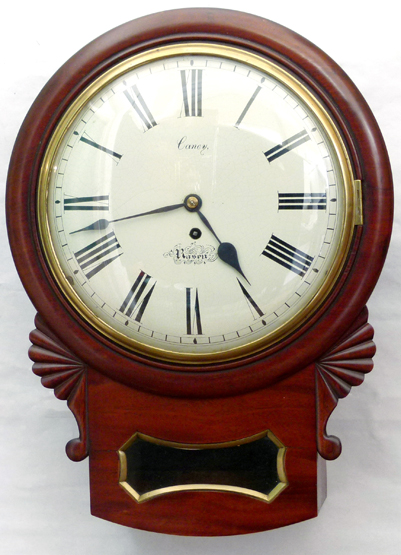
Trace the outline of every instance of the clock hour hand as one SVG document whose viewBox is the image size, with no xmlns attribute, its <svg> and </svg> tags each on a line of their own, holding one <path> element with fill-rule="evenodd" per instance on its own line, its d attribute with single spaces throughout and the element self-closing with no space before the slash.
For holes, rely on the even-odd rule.
<svg viewBox="0 0 401 555">
<path fill-rule="evenodd" d="M 100 219 L 85 227 L 74 231 L 69 234 L 72 234 L 83 231 L 100 230 L 104 230 L 112 223 L 118 222 L 126 220 L 154 214 L 162 213 L 171 211 L 183 207 L 185 203 L 181 203 L 163 207 L 142 213 L 111 220 L 104 219 Z"/>
<path fill-rule="evenodd" d="M 211 232 L 215 237 L 219 243 L 218 251 L 218 255 L 221 260 L 232 267 L 241 274 L 244 279 L 250 284 L 250 283 L 244 274 L 241 268 L 239 263 L 237 251 L 235 247 L 232 243 L 226 242 L 221 242 L 211 225 L 205 216 L 198 209 L 197 213 L 204 224 Z"/>
<path fill-rule="evenodd" d="M 244 274 L 241 268 L 239 263 L 237 251 L 234 245 L 228 242 L 224 242 L 219 244 L 218 251 L 218 255 L 221 260 L 236 269 L 248 283 L 250 285 L 251 285 L 249 281 Z"/>
</svg>

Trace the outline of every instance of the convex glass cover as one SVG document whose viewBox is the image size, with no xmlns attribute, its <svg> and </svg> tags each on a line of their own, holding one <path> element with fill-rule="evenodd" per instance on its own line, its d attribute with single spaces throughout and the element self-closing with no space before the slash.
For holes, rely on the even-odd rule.
<svg viewBox="0 0 401 555">
<path fill-rule="evenodd" d="M 329 114 L 303 85 L 277 66 L 244 50 L 212 44 L 192 44 L 166 47 L 130 58 L 104 74 L 80 95 L 61 120 L 49 144 L 41 173 L 39 196 L 39 224 L 47 260 L 63 292 L 80 315 L 105 336 L 130 349 L 162 359 L 199 363 L 236 358 L 259 350 L 289 334 L 316 309 L 329 292 L 342 267 L 351 240 L 355 208 L 353 180 L 345 148 Z"/>
</svg>

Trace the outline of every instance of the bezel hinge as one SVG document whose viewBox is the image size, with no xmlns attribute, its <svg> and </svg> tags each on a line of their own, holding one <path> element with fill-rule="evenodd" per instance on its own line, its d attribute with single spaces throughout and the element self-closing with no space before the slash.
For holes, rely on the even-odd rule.
<svg viewBox="0 0 401 555">
<path fill-rule="evenodd" d="M 363 210 L 362 187 L 362 180 L 354 180 L 354 194 L 355 202 L 354 221 L 354 225 L 363 225 Z"/>
</svg>

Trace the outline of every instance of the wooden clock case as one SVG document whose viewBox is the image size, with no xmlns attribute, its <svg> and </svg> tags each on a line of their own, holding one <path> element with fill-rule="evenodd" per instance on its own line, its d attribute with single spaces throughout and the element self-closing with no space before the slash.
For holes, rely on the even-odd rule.
<svg viewBox="0 0 401 555">
<path fill-rule="evenodd" d="M 91 503 L 94 515 L 136 528 L 185 535 L 217 535 L 246 533 L 274 528 L 316 516 L 325 495 L 324 459 L 335 459 L 341 452 L 340 440 L 326 434 L 326 423 L 338 400 L 363 381 L 364 374 L 370 371 L 375 350 L 365 305 L 377 281 L 384 261 L 391 233 L 393 200 L 391 172 L 383 139 L 372 114 L 356 87 L 333 61 L 304 38 L 270 21 L 230 10 L 192 9 L 168 11 L 132 21 L 101 36 L 72 57 L 52 78 L 35 101 L 22 126 L 14 148 L 8 176 L 7 213 L 10 243 L 19 275 L 38 312 L 35 330 L 31 333 L 33 369 L 45 387 L 54 388 L 56 396 L 67 401 L 79 424 L 80 437 L 67 443 L 67 455 L 75 462 L 90 457 Z M 320 308 L 290 336 L 261 352 L 243 359 L 195 367 L 152 360 L 124 349 L 98 333 L 76 313 L 59 290 L 45 260 L 39 239 L 36 206 L 38 175 L 46 146 L 57 123 L 71 101 L 105 70 L 135 53 L 171 43 L 205 41 L 236 46 L 270 58 L 298 78 L 320 99 L 338 126 L 350 157 L 355 179 L 362 182 L 363 224 L 356 226 L 348 259 L 337 282 Z M 119 450 L 136 432 L 178 444 L 222 444 L 248 438 L 269 429 L 285 446 L 285 487 L 272 503 L 226 491 L 174 491 L 139 504 L 120 486 Z"/>
</svg>

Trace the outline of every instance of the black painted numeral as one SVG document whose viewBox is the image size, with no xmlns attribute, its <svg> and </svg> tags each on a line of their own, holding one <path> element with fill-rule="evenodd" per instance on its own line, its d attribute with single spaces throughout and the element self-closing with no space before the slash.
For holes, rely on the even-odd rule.
<svg viewBox="0 0 401 555">
<path fill-rule="evenodd" d="M 195 335 L 193 334 L 202 335 L 202 328 L 199 303 L 198 289 L 186 288 L 186 320 L 187 334 L 190 335 Z"/>
<path fill-rule="evenodd" d="M 94 141 L 85 133 L 80 137 L 80 141 L 101 151 L 111 156 L 117 164 L 121 160 L 122 156 L 122 155 L 112 150 L 101 145 Z"/>
<path fill-rule="evenodd" d="M 279 210 L 326 210 L 327 204 L 327 200 L 326 193 L 278 193 L 278 206 Z"/>
<path fill-rule="evenodd" d="M 146 127 L 145 131 L 151 129 L 157 125 L 155 120 L 140 92 L 137 86 L 138 85 L 134 85 L 128 89 L 124 90 L 124 94 L 140 118 L 142 122 Z"/>
<path fill-rule="evenodd" d="M 181 82 L 185 117 L 189 117 L 193 116 L 200 117 L 202 116 L 202 70 L 193 69 L 188 71 L 184 70 L 181 70 Z"/>
<path fill-rule="evenodd" d="M 140 322 L 154 290 L 156 283 L 157 282 L 151 283 L 152 277 L 141 270 L 138 276 L 121 306 L 119 310 L 128 317 L 135 315 L 135 321 Z"/>
<path fill-rule="evenodd" d="M 281 156 L 285 154 L 309 140 L 311 139 L 307 132 L 303 130 L 286 140 L 267 151 L 263 154 L 267 157 L 266 158 L 270 163 Z"/>
<path fill-rule="evenodd" d="M 304 276 L 310 267 L 314 258 L 287 243 L 274 235 L 273 235 L 262 253 L 265 256 L 302 277 Z"/>
<path fill-rule="evenodd" d="M 251 312 L 254 319 L 255 320 L 264 315 L 263 311 L 262 311 L 254 300 L 246 289 L 242 284 L 238 278 L 237 279 L 238 283 L 245 298 Z"/>
<path fill-rule="evenodd" d="M 261 86 L 258 86 L 251 97 L 240 115 L 236 123 L 235 122 L 235 127 L 237 127 L 238 128 L 248 111 L 259 93 L 262 88 Z"/>
<path fill-rule="evenodd" d="M 118 250 L 122 250 L 113 231 L 96 241 L 88 245 L 74 254 L 79 265 L 84 272 L 85 276 L 90 279 L 100 271 L 107 266 L 122 254 L 122 252 L 113 256 L 110 255 Z"/>
<path fill-rule="evenodd" d="M 64 197 L 63 206 L 66 211 L 109 211 L 109 195 L 99 195 L 101 196 L 77 197 Z"/>
</svg>

